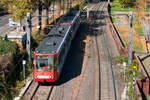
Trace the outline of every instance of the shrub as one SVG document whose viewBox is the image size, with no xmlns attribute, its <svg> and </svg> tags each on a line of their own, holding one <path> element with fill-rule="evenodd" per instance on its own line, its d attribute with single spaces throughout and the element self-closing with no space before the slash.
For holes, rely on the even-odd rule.
<svg viewBox="0 0 150 100">
<path fill-rule="evenodd" d="M 17 50 L 19 49 L 16 43 L 12 42 L 13 41 L 2 40 L 2 38 L 0 38 L 0 55 L 4 55 L 8 53 L 12 53 L 13 54 L 17 52 L 15 51 L 19 52 Z"/>
<path fill-rule="evenodd" d="M 15 87 L 17 83 L 16 82 L 21 79 L 22 64 L 22 60 L 24 56 L 21 53 L 19 49 L 19 48 L 15 42 L 12 42 L 6 39 L 4 41 L 1 37 L 0 40 L 0 96 L 2 100 L 11 100 L 14 94 L 16 94 L 17 90 L 13 87 Z"/>
</svg>

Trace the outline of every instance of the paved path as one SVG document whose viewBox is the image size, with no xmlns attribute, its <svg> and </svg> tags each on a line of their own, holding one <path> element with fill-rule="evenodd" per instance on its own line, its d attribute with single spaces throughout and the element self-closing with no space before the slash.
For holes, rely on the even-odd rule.
<svg viewBox="0 0 150 100">
<path fill-rule="evenodd" d="M 0 17 L 0 35 L 2 35 L 6 33 L 10 30 L 8 23 L 9 17 L 9 15 L 3 15 L 1 16 Z"/>
<path fill-rule="evenodd" d="M 8 14 L 6 15 L 1 15 L 0 18 L 0 27 L 1 27 L 6 24 L 7 24 L 9 19 L 9 15 Z"/>
</svg>

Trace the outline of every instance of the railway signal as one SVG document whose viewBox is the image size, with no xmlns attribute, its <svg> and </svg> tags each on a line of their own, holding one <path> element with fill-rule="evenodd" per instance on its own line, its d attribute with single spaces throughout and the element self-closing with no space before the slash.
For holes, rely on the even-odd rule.
<svg viewBox="0 0 150 100">
<path fill-rule="evenodd" d="M 138 65 L 135 59 L 134 61 L 133 59 L 132 64 L 132 69 L 133 71 L 137 71 L 138 67 Z"/>
</svg>

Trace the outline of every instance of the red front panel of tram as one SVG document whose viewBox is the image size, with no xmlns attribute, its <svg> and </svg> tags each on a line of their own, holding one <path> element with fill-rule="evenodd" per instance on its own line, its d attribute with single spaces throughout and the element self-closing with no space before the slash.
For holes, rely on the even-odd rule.
<svg viewBox="0 0 150 100">
<path fill-rule="evenodd" d="M 58 76 L 57 77 L 58 73 L 57 75 L 57 69 L 54 70 L 54 65 L 56 68 L 55 61 L 57 57 L 57 54 L 56 53 L 52 54 L 38 54 L 34 53 L 34 61 L 33 76 L 33 80 L 37 82 L 52 82 L 56 81 Z"/>
</svg>

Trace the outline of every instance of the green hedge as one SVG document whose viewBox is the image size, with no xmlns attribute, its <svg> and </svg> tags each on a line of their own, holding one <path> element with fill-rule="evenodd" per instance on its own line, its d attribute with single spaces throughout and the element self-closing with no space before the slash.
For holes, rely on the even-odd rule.
<svg viewBox="0 0 150 100">
<path fill-rule="evenodd" d="M 19 49 L 16 43 L 6 40 L 3 40 L 1 37 L 0 39 L 0 56 L 3 55 L 7 54 L 8 53 L 13 53 L 11 54 L 17 53 L 15 52 Z"/>
</svg>

